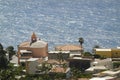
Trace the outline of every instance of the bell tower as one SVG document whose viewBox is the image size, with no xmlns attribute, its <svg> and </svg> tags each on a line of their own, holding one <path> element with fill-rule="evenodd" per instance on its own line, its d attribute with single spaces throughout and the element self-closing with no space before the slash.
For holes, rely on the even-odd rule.
<svg viewBox="0 0 120 80">
<path fill-rule="evenodd" d="M 37 41 L 37 38 L 35 33 L 33 31 L 33 34 L 31 36 L 31 43 L 33 43 Z"/>
</svg>

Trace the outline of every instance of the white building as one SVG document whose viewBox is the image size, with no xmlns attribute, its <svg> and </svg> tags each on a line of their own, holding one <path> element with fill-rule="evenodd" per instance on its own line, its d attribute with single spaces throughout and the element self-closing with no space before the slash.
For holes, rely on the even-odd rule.
<svg viewBox="0 0 120 80">
<path fill-rule="evenodd" d="M 40 63 L 36 61 L 40 59 L 38 58 L 31 58 L 27 60 L 26 63 L 26 70 L 28 74 L 35 74 L 37 70 L 37 68 L 36 68 L 39 64 Z"/>
<path fill-rule="evenodd" d="M 31 58 L 27 60 L 26 61 L 26 72 L 29 74 L 43 74 L 47 72 L 48 73 L 49 73 L 49 69 L 48 68 L 52 69 L 56 67 L 62 67 L 63 65 L 67 67 L 68 69 L 68 62 L 65 61 L 61 62 L 54 59 L 48 60 L 47 60 L 43 58 Z M 44 67 L 45 70 L 43 70 Z M 45 67 L 46 67 L 46 68 L 45 69 Z"/>
<path fill-rule="evenodd" d="M 48 58 L 51 59 L 58 59 L 59 56 L 60 58 L 60 55 L 63 60 L 67 60 L 68 59 L 70 55 L 70 51 L 49 51 L 48 54 Z"/>
<path fill-rule="evenodd" d="M 102 72 L 102 74 L 105 74 L 109 76 L 115 77 L 116 76 L 120 77 L 120 70 L 112 71 L 113 70 L 110 70 Z"/>
<path fill-rule="evenodd" d="M 91 61 L 91 67 L 86 70 L 86 72 L 95 73 L 105 70 L 114 68 L 113 67 L 112 60 L 111 58 L 106 58 L 108 59 L 101 59 L 103 60 L 99 59 L 95 59 L 92 63 Z"/>
<path fill-rule="evenodd" d="M 70 51 L 70 57 L 73 57 L 74 55 L 81 56 L 81 51 L 84 49 L 80 46 L 78 45 L 74 45 L 69 44 L 65 45 L 57 46 L 55 48 L 56 51 Z"/>
<path fill-rule="evenodd" d="M 115 80 L 117 78 L 114 77 L 106 76 L 104 77 L 94 77 L 88 80 Z"/>
</svg>

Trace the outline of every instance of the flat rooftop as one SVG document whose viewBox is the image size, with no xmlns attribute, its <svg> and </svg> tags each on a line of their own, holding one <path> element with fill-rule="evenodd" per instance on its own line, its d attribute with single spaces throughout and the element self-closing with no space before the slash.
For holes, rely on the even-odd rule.
<svg viewBox="0 0 120 80">
<path fill-rule="evenodd" d="M 70 53 L 70 51 L 49 51 L 49 53 L 57 53 L 55 54 L 60 53 Z"/>
<path fill-rule="evenodd" d="M 111 49 L 94 49 L 97 51 L 111 51 Z"/>
<path fill-rule="evenodd" d="M 26 61 L 35 61 L 39 59 L 40 58 L 31 58 Z"/>
</svg>

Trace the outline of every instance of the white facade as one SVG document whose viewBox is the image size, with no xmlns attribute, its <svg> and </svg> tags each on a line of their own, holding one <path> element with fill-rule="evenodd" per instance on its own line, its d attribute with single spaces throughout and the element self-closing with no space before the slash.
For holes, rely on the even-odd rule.
<svg viewBox="0 0 120 80">
<path fill-rule="evenodd" d="M 115 80 L 115 77 L 106 76 L 104 77 L 94 77 L 88 80 Z"/>
<path fill-rule="evenodd" d="M 37 70 L 37 66 L 40 64 L 36 61 L 40 58 L 31 58 L 29 59 L 28 59 L 26 63 L 27 71 L 28 74 L 35 74 Z"/>
<path fill-rule="evenodd" d="M 91 63 L 91 67 L 86 70 L 86 72 L 95 73 L 99 72 L 103 70 L 112 69 L 113 67 L 112 59 L 110 58 L 106 58 L 108 59 L 101 59 L 103 60 L 97 59 L 96 59 L 92 62 Z"/>
<path fill-rule="evenodd" d="M 101 59 L 103 60 L 99 59 L 95 59 L 91 64 L 91 67 L 95 66 L 93 67 L 98 66 L 103 66 L 107 68 L 108 69 L 112 69 L 113 68 L 112 59 L 110 58 L 106 58 L 108 59 Z"/>
<path fill-rule="evenodd" d="M 67 60 L 68 59 L 70 55 L 70 51 L 49 51 L 48 56 L 49 59 L 58 59 L 58 57 L 60 54 L 61 52 L 62 58 L 62 59 Z"/>
<path fill-rule="evenodd" d="M 107 71 L 105 71 L 101 73 L 105 74 L 109 76 L 114 76 L 112 77 L 116 76 L 119 76 L 120 78 L 120 70 L 114 71 L 109 71 L 111 70 Z"/>
</svg>

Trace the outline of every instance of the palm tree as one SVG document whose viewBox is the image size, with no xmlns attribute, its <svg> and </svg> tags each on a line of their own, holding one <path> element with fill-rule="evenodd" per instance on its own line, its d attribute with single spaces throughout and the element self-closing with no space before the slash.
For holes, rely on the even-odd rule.
<svg viewBox="0 0 120 80">
<path fill-rule="evenodd" d="M 80 46 L 82 47 L 83 42 L 84 44 L 84 40 L 81 36 L 79 39 Z"/>
<path fill-rule="evenodd" d="M 83 48 L 82 44 L 84 43 L 84 39 L 81 37 L 80 36 L 79 41 L 81 48 L 81 53 L 83 53 Z"/>
</svg>

